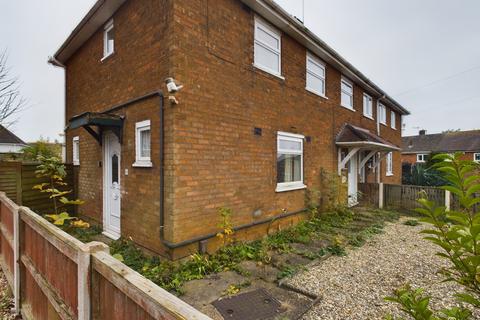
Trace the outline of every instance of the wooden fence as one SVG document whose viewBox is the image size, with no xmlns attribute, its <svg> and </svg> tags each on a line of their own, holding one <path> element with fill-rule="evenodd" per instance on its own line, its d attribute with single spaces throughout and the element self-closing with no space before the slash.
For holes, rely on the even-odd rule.
<svg viewBox="0 0 480 320">
<path fill-rule="evenodd" d="M 111 256 L 106 245 L 98 242 L 83 243 L 51 224 L 28 208 L 18 206 L 1 191 L 0 196 L 0 264 L 14 295 L 15 312 L 26 320 L 75 319 L 83 320 L 90 319 L 117 319 L 121 320 L 160 319 L 211 319 L 156 285 Z"/>
<path fill-rule="evenodd" d="M 47 178 L 37 178 L 35 172 L 39 163 L 24 163 L 15 161 L 0 161 L 0 190 L 6 193 L 9 198 L 16 203 L 30 208 L 34 211 L 43 214 L 48 213 L 52 213 L 53 209 L 52 201 L 47 193 L 41 193 L 37 190 L 33 190 L 33 186 L 45 182 L 49 182 Z M 69 190 L 73 190 L 72 198 L 76 196 L 76 177 L 77 173 L 73 165 L 67 164 L 65 166 L 67 175 L 65 181 Z M 65 209 L 72 214 L 72 206 Z"/>
</svg>

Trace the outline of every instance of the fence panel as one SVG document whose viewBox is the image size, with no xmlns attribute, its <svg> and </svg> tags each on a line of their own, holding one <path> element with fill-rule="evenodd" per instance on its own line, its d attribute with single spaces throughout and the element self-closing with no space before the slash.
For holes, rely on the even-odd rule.
<svg viewBox="0 0 480 320">
<path fill-rule="evenodd" d="M 439 206 L 445 205 L 445 191 L 441 189 L 434 187 L 419 186 L 403 185 L 385 185 L 385 203 L 386 207 L 401 209 L 406 210 L 413 210 L 419 207 L 417 200 L 422 197 L 425 197 L 434 202 Z"/>
<path fill-rule="evenodd" d="M 15 307 L 16 313 L 22 315 L 24 320 L 43 320 L 70 319 L 74 320 L 101 319 L 137 320 L 144 319 L 191 319 L 206 320 L 211 319 L 134 271 L 108 254 L 108 246 L 102 243 L 92 242 L 84 244 L 50 223 L 26 207 L 19 207 L 6 197 L 5 193 L 0 192 L 0 262 L 14 293 Z"/>
<path fill-rule="evenodd" d="M 6 193 L 7 197 L 16 203 L 21 204 L 21 183 L 20 185 L 21 177 L 21 172 L 22 166 L 21 162 L 12 162 L 2 161 L 0 164 L 0 190 Z"/>
<path fill-rule="evenodd" d="M 377 207 L 378 206 L 379 196 L 379 184 L 375 183 L 359 183 L 358 188 L 359 186 L 359 191 L 361 195 L 360 198 L 360 202 L 364 205 Z"/>
</svg>

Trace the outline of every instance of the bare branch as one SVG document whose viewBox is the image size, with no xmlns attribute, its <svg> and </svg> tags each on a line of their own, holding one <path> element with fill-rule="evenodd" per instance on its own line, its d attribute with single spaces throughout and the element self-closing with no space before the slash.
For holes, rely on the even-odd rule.
<svg viewBox="0 0 480 320">
<path fill-rule="evenodd" d="M 16 122 L 15 116 L 26 107 L 26 100 L 20 95 L 20 87 L 18 78 L 9 75 L 10 70 L 7 66 L 7 54 L 5 50 L 4 52 L 0 54 L 0 124 L 7 127 Z"/>
</svg>

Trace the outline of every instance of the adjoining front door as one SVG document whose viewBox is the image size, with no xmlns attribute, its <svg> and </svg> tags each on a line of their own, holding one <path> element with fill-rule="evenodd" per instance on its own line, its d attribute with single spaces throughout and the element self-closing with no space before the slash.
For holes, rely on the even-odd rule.
<svg viewBox="0 0 480 320">
<path fill-rule="evenodd" d="M 348 205 L 350 206 L 354 206 L 359 203 L 358 202 L 358 167 L 357 154 L 356 154 L 350 158 L 348 166 Z"/>
<path fill-rule="evenodd" d="M 103 218 L 104 234 L 110 238 L 117 239 L 120 237 L 121 215 L 121 195 L 120 172 L 120 164 L 121 146 L 118 137 L 111 132 L 106 132 L 103 136 Z"/>
</svg>

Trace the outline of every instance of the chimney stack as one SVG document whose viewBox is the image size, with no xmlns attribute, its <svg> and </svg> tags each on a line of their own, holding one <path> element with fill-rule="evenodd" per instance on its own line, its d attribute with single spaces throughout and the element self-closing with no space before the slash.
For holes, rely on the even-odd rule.
<svg viewBox="0 0 480 320">
<path fill-rule="evenodd" d="M 419 135 L 426 135 L 426 131 L 427 130 L 423 129 L 419 131 Z"/>
</svg>

